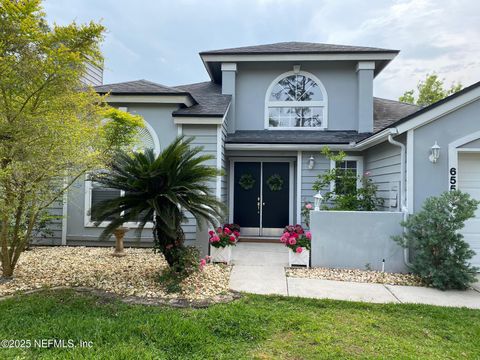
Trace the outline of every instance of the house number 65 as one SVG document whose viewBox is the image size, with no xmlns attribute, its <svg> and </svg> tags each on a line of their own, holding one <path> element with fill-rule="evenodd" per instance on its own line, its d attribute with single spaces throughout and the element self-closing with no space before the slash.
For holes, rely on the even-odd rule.
<svg viewBox="0 0 480 360">
<path fill-rule="evenodd" d="M 458 190 L 457 189 L 457 170 L 455 167 L 451 167 L 449 172 L 450 176 L 450 181 L 449 179 L 450 187 L 450 191 Z"/>
</svg>

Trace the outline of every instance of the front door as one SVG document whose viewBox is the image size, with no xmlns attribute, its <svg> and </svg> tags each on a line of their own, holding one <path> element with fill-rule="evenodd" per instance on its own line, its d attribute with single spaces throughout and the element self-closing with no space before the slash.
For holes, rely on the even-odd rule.
<svg viewBox="0 0 480 360">
<path fill-rule="evenodd" d="M 290 163 L 286 162 L 234 162 L 234 192 L 233 221 L 241 226 L 243 235 L 252 236 L 277 236 L 281 234 L 284 226 L 288 225 L 291 204 L 290 203 Z"/>
</svg>

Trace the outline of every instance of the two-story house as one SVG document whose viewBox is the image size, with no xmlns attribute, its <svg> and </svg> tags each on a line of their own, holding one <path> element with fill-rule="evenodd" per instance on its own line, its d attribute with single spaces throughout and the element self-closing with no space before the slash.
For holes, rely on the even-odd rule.
<svg viewBox="0 0 480 360">
<path fill-rule="evenodd" d="M 200 56 L 210 78 L 208 82 L 170 87 L 143 80 L 96 86 L 96 91 L 107 95 L 111 105 L 142 116 L 148 124 L 142 135 L 145 145 L 159 151 L 179 135 L 196 137 L 194 143 L 204 147 L 204 152 L 215 156 L 211 164 L 225 172 L 210 184 L 211 191 L 229 207 L 227 222 L 239 223 L 244 236 L 266 239 L 279 235 L 286 224 L 301 223 L 301 207 L 305 201 L 313 201 L 312 185 L 319 175 L 335 166 L 354 170 L 360 175 L 368 171 L 384 200 L 384 210 L 417 211 L 425 198 L 449 189 L 460 188 L 480 199 L 480 83 L 476 84 L 431 106 L 421 109 L 415 105 L 373 97 L 373 80 L 398 54 L 398 50 L 312 43 L 288 42 L 202 52 Z M 97 187 L 88 181 L 79 181 L 68 193 L 62 210 L 64 217 L 61 238 L 51 240 L 63 244 L 98 244 L 100 229 L 95 227 L 88 211 L 95 203 L 110 196 L 117 196 L 116 191 Z M 195 244 L 205 250 L 207 246 L 206 231 L 200 232 L 192 217 L 184 227 L 188 244 Z M 480 254 L 480 222 L 478 218 L 470 221 L 466 229 L 466 238 Z M 347 152 L 348 156 L 342 163 L 332 163 L 319 153 L 324 146 Z M 152 236 L 147 228 L 141 241 L 149 242 Z M 474 262 L 480 262 L 478 255 Z"/>
</svg>

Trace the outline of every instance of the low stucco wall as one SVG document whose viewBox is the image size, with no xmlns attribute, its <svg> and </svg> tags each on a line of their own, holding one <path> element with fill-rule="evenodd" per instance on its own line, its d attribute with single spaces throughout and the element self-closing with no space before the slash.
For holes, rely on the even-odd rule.
<svg viewBox="0 0 480 360">
<path fill-rule="evenodd" d="M 365 212 L 343 211 L 312 211 L 310 226 L 312 234 L 311 265 L 315 267 L 346 268 L 366 269 L 368 263 L 373 270 L 382 270 L 382 260 L 385 259 L 385 272 L 407 272 L 403 259 L 403 250 L 390 236 L 401 234 L 403 230 L 400 224 L 403 217 L 402 212 Z"/>
</svg>

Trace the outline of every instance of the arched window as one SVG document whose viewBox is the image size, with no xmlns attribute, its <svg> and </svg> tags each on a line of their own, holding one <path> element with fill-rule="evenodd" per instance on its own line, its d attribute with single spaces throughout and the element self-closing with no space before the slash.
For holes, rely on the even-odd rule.
<svg viewBox="0 0 480 360">
<path fill-rule="evenodd" d="M 133 150 L 139 151 L 137 150 L 153 149 L 157 155 L 160 151 L 160 147 L 158 138 L 154 130 L 149 123 L 145 121 L 145 126 L 139 130 L 137 135 L 138 141 Z"/>
<path fill-rule="evenodd" d="M 299 72 L 291 72 L 283 74 L 273 81 L 267 92 L 266 99 L 266 128 L 271 129 L 325 129 L 327 126 L 327 95 L 324 86 L 314 75 L 301 71 Z"/>
</svg>

